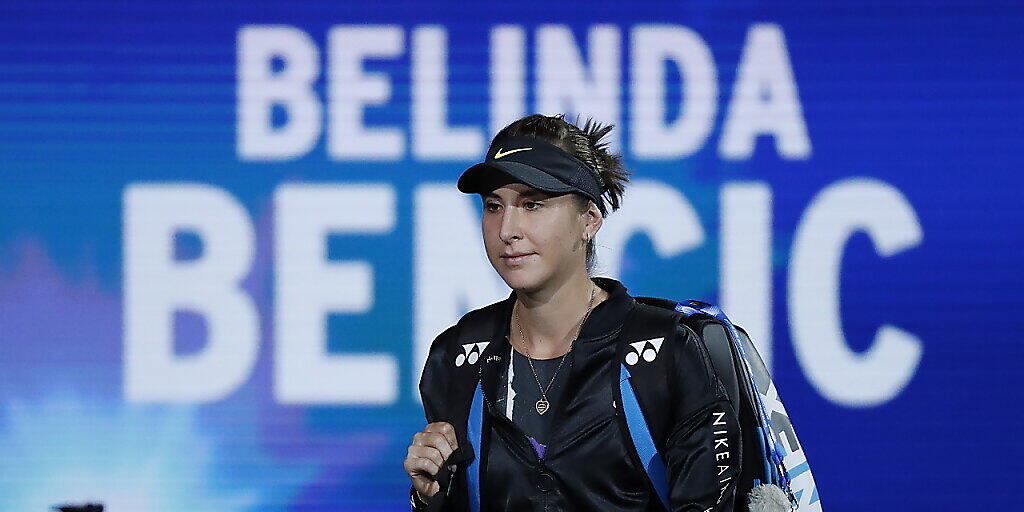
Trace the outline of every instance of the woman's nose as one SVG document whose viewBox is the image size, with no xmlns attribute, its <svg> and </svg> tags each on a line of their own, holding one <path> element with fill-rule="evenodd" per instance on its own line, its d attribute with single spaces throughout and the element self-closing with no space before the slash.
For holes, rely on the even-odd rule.
<svg viewBox="0 0 1024 512">
<path fill-rule="evenodd" d="M 503 212 L 500 233 L 500 237 L 504 242 L 508 243 L 514 238 L 522 238 L 519 213 L 515 207 L 506 207 Z"/>
</svg>

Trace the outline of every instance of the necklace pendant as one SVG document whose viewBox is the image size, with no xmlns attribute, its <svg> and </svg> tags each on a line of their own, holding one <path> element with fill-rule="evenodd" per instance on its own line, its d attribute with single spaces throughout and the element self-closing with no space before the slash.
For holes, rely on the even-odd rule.
<svg viewBox="0 0 1024 512">
<path fill-rule="evenodd" d="M 538 414 L 543 415 L 549 408 L 549 402 L 545 399 L 542 398 L 536 402 L 535 406 Z"/>
</svg>

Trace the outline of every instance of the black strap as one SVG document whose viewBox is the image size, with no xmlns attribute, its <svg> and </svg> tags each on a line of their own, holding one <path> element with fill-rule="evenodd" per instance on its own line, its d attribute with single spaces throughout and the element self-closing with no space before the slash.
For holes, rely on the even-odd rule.
<svg viewBox="0 0 1024 512">
<path fill-rule="evenodd" d="M 444 462 L 435 477 L 435 481 L 439 482 L 440 490 L 428 499 L 426 511 L 431 512 L 438 512 L 442 510 L 446 501 L 451 493 L 454 482 L 455 476 L 459 469 L 465 468 L 474 458 L 473 447 L 467 444 L 463 444 L 453 451 Z M 449 469 L 451 465 L 456 465 L 456 470 L 454 473 Z"/>
<path fill-rule="evenodd" d="M 716 322 L 705 324 L 702 329 L 701 337 L 704 341 L 717 374 L 725 387 L 731 402 L 735 410 L 739 412 L 740 402 L 740 394 L 732 344 L 724 326 Z"/>
</svg>

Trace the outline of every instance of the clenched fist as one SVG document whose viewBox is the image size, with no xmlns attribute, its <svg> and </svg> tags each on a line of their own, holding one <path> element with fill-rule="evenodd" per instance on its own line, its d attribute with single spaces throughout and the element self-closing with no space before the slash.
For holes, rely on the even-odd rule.
<svg viewBox="0 0 1024 512">
<path fill-rule="evenodd" d="M 422 432 L 414 434 L 412 442 L 408 448 L 408 453 L 404 463 L 404 468 L 410 477 L 413 485 L 420 498 L 424 502 L 440 490 L 440 485 L 436 480 L 436 476 L 444 462 L 458 446 L 454 427 L 446 422 L 435 422 L 427 425 Z M 454 471 L 457 466 L 451 465 L 450 470 Z"/>
</svg>

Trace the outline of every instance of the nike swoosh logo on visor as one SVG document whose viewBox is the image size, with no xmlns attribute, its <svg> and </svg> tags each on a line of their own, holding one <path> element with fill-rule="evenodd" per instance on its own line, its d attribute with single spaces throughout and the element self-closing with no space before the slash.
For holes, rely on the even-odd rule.
<svg viewBox="0 0 1024 512">
<path fill-rule="evenodd" d="M 503 151 L 503 148 L 499 148 L 499 149 L 494 155 L 493 159 L 499 159 L 510 154 L 522 151 L 533 150 L 532 146 L 527 148 L 520 148 L 507 151 Z"/>
</svg>

